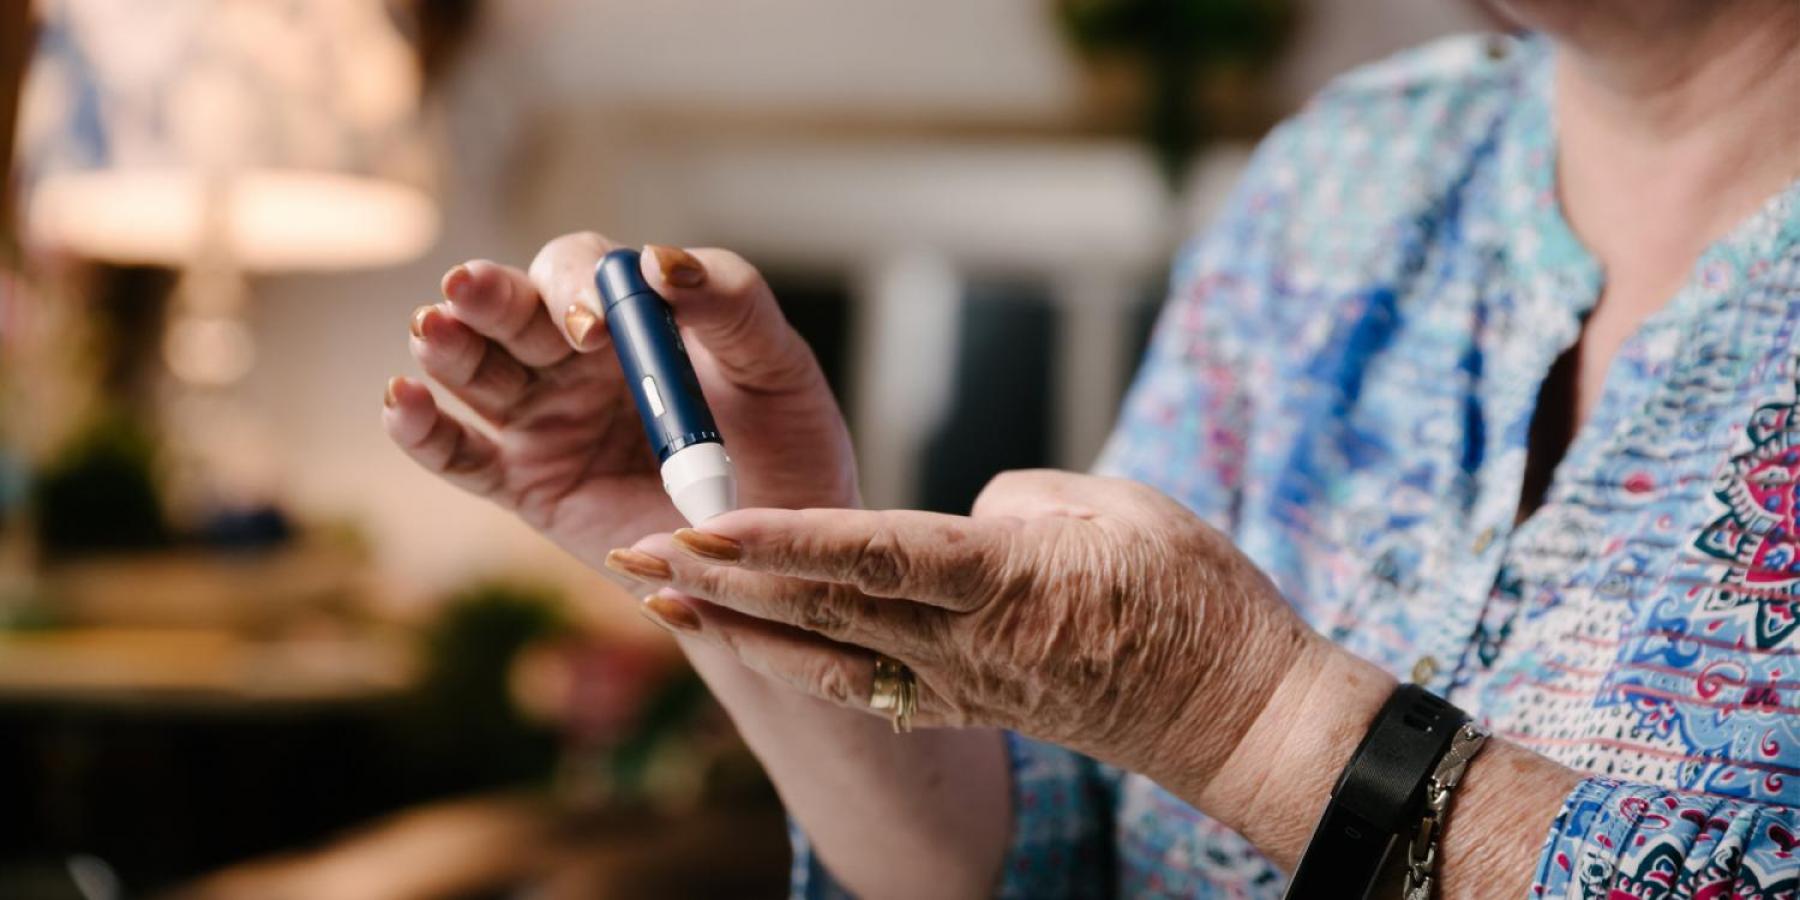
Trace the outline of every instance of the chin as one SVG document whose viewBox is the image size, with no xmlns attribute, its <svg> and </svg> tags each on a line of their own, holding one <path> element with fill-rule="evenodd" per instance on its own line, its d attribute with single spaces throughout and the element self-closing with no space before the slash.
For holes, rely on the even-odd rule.
<svg viewBox="0 0 1800 900">
<path fill-rule="evenodd" d="M 1630 32 L 1657 34 L 1684 27 L 1714 15 L 1723 6 L 1732 5 L 1711 0 L 1474 0 L 1478 5 L 1507 21 L 1521 27 L 1555 36 L 1578 36 L 1584 34 Z"/>
</svg>

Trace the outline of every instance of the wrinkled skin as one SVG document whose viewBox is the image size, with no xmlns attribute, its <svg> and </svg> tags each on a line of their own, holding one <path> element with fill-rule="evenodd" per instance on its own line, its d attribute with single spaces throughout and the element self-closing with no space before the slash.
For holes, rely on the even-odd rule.
<svg viewBox="0 0 1800 900">
<path fill-rule="evenodd" d="M 741 510 L 709 521 L 701 534 L 688 530 L 648 539 L 611 557 L 613 567 L 668 587 L 651 605 L 682 604 L 696 615 L 674 626 L 729 647 L 750 667 L 848 707 L 868 709 L 873 649 L 911 666 L 921 686 L 917 725 L 1000 726 L 1080 750 L 1147 775 L 1181 767 L 1184 782 L 1205 781 L 1237 745 L 1306 643 L 1318 640 L 1286 605 L 1273 585 L 1226 539 L 1173 500 L 1139 483 L 1047 471 L 1005 473 L 987 486 L 969 517 L 907 512 Z M 766 623 L 795 625 L 820 638 L 800 642 Z"/>
</svg>

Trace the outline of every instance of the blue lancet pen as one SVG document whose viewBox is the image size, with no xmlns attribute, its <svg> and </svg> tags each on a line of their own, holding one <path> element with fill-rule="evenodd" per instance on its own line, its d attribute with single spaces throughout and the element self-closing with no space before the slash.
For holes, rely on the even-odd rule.
<svg viewBox="0 0 1800 900">
<path fill-rule="evenodd" d="M 736 507 L 736 489 L 733 468 L 675 323 L 671 307 L 643 278 L 639 251 L 618 248 L 606 254 L 596 267 L 595 278 L 611 339 L 652 449 L 658 459 L 663 487 L 680 513 L 694 526 Z"/>
</svg>

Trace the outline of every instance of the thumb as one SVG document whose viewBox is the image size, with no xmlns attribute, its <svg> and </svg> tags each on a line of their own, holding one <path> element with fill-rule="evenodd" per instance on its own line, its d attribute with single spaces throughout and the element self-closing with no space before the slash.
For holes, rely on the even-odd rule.
<svg viewBox="0 0 1800 900">
<path fill-rule="evenodd" d="M 723 249 L 685 249 L 654 244 L 645 246 L 640 263 L 646 280 L 670 303 L 677 321 L 717 363 L 722 374 L 737 386 L 766 391 L 781 391 L 807 385 L 818 375 L 811 351 L 786 320 L 769 286 L 759 272 L 738 254 Z"/>
</svg>

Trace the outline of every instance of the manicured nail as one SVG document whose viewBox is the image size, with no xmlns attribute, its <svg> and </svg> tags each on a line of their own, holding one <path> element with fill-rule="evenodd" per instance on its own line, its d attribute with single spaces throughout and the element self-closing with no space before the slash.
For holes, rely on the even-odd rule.
<svg viewBox="0 0 1800 900">
<path fill-rule="evenodd" d="M 698 287 L 705 282 L 706 276 L 704 268 L 698 259 L 683 249 L 671 246 L 650 244 L 645 248 L 652 256 L 665 280 L 676 287 L 689 288 Z"/>
<path fill-rule="evenodd" d="M 643 552 L 629 549 L 614 549 L 606 555 L 605 564 L 608 569 L 646 581 L 665 582 L 672 578 L 672 570 L 667 561 Z"/>
<path fill-rule="evenodd" d="M 444 297 L 454 302 L 461 302 L 466 296 L 472 279 L 472 275 L 465 264 L 459 264 L 448 271 L 441 281 L 441 290 Z"/>
<path fill-rule="evenodd" d="M 742 547 L 740 542 L 724 536 L 682 527 L 673 533 L 672 538 L 681 548 L 695 556 L 711 561 L 722 562 L 738 562 L 742 557 Z"/>
<path fill-rule="evenodd" d="M 644 599 L 640 605 L 640 610 L 653 621 L 671 630 L 682 632 L 698 632 L 703 625 L 697 612 L 687 604 L 659 591 Z"/>
<path fill-rule="evenodd" d="M 384 398 L 384 407 L 388 408 L 392 408 L 396 406 L 398 402 L 396 391 L 396 387 L 401 381 L 400 377 L 396 376 L 390 378 L 386 386 Z"/>
<path fill-rule="evenodd" d="M 416 309 L 411 318 L 409 325 L 410 332 L 416 338 L 425 339 L 424 329 L 426 320 L 435 308 L 431 305 L 422 305 Z"/>
<path fill-rule="evenodd" d="M 592 311 L 581 305 L 577 304 L 569 306 L 565 314 L 565 325 L 571 338 L 578 347 L 586 347 L 599 321 Z"/>
</svg>

